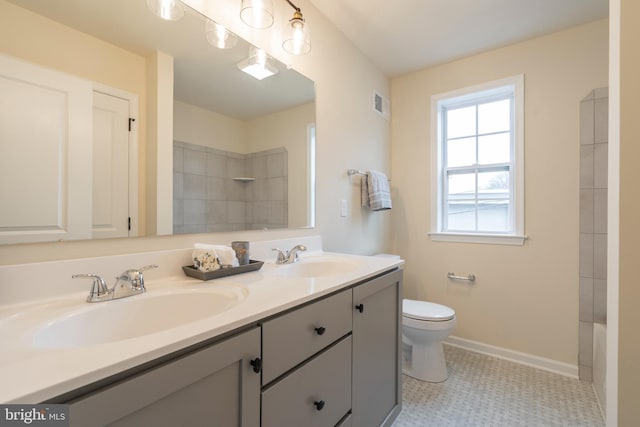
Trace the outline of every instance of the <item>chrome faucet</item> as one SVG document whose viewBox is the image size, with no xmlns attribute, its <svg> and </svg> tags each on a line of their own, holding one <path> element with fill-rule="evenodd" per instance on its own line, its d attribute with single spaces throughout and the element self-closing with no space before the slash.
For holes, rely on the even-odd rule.
<svg viewBox="0 0 640 427">
<path fill-rule="evenodd" d="M 289 251 L 284 251 L 280 249 L 276 248 L 271 249 L 278 252 L 276 264 L 291 264 L 296 262 L 299 260 L 298 256 L 298 252 L 307 250 L 306 246 L 302 245 L 297 245 Z"/>
<path fill-rule="evenodd" d="M 87 302 L 99 302 L 123 298 L 146 292 L 144 281 L 144 277 L 142 272 L 153 268 L 157 268 L 157 265 L 148 265 L 137 269 L 129 269 L 120 274 L 117 278 L 113 288 L 108 288 L 105 281 L 101 276 L 93 274 L 77 274 L 72 276 L 72 278 L 89 278 L 93 280 L 90 292 L 87 298 Z"/>
</svg>

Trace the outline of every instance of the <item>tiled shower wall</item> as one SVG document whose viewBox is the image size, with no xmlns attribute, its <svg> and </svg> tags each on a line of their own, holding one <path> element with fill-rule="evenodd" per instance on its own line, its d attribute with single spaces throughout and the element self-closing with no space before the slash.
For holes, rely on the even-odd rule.
<svg viewBox="0 0 640 427">
<path fill-rule="evenodd" d="M 174 141 L 174 154 L 173 233 L 179 234 L 260 229 L 286 228 L 288 220 L 288 155 L 286 149 L 280 148 L 248 154 L 240 154 L 182 142 Z"/>
<path fill-rule="evenodd" d="M 593 91 L 581 101 L 580 108 L 580 226 L 579 283 L 579 376 L 581 380 L 593 381 L 593 323 L 606 323 L 607 263 L 607 210 L 608 136 L 608 88 L 601 88 Z"/>
</svg>

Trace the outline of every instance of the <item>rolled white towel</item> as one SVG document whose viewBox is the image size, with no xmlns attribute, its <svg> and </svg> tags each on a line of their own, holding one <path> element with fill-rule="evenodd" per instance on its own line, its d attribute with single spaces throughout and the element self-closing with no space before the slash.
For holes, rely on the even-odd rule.
<svg viewBox="0 0 640 427">
<path fill-rule="evenodd" d="M 196 243 L 194 246 L 192 257 L 194 261 L 194 266 L 202 271 L 212 271 L 226 267 L 234 267 L 239 265 L 235 252 L 231 247 L 220 245 L 215 245 Z"/>
<path fill-rule="evenodd" d="M 215 249 L 218 255 L 218 258 L 222 266 L 227 267 L 225 266 L 230 266 L 234 267 L 239 266 L 239 262 L 236 256 L 235 252 L 231 247 L 225 246 L 215 246 Z"/>
<path fill-rule="evenodd" d="M 192 258 L 194 267 L 200 271 L 207 272 L 213 271 L 221 268 L 217 253 L 216 253 L 215 249 L 210 246 L 212 245 L 196 244 L 192 253 Z"/>
</svg>

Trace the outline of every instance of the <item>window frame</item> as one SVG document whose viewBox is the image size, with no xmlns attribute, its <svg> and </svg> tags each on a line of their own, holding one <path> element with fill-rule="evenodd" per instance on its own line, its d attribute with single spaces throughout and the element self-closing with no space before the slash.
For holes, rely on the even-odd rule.
<svg viewBox="0 0 640 427">
<path fill-rule="evenodd" d="M 514 76 L 431 96 L 431 231 L 429 235 L 433 241 L 441 241 L 517 245 L 522 245 L 527 237 L 524 233 L 524 74 Z M 450 231 L 445 230 L 444 206 L 447 186 L 445 171 L 460 169 L 456 167 L 445 168 L 445 152 L 442 124 L 444 107 L 470 105 L 475 105 L 493 99 L 504 99 L 508 96 L 513 98 L 511 162 L 499 164 L 510 169 L 510 192 L 509 203 L 513 225 L 512 232 L 502 232 Z M 468 170 L 481 170 L 488 167 L 480 165 L 461 168 Z M 488 168 L 495 168 L 498 164 L 492 164 Z"/>
</svg>

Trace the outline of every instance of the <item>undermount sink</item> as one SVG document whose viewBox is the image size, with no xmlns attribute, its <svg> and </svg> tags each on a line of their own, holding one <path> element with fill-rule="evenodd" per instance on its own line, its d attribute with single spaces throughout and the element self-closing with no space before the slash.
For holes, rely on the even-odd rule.
<svg viewBox="0 0 640 427">
<path fill-rule="evenodd" d="M 123 340 L 151 334 L 197 321 L 224 312 L 235 304 L 242 296 L 237 292 L 221 292 L 196 291 L 194 292 L 176 292 L 155 294 L 149 293 L 123 299 L 92 304 L 84 304 L 82 307 L 49 319 L 35 329 L 30 342 L 31 346 L 38 348 L 59 348 L 82 347 Z"/>
<path fill-rule="evenodd" d="M 316 257 L 306 257 L 293 264 L 278 265 L 276 270 L 277 274 L 290 277 L 311 278 L 315 278 L 337 276 L 348 274 L 360 267 L 359 263 L 352 260 L 335 257 L 329 257 L 320 256 Z"/>
</svg>

